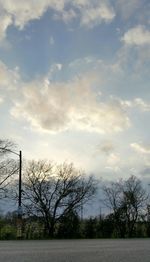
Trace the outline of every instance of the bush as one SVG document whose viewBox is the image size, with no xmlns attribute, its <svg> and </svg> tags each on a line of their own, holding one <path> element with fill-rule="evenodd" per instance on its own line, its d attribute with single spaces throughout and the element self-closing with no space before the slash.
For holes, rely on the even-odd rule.
<svg viewBox="0 0 150 262">
<path fill-rule="evenodd" d="M 16 238 L 16 228 L 14 226 L 8 225 L 6 225 L 2 227 L 0 231 L 0 239 L 5 240 L 17 239 Z"/>
</svg>

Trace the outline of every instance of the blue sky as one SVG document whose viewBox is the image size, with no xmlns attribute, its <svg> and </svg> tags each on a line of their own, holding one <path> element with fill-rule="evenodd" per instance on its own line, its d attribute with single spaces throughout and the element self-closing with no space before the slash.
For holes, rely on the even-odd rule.
<svg viewBox="0 0 150 262">
<path fill-rule="evenodd" d="M 45 158 L 59 162 L 65 161 L 72 162 L 79 168 L 109 180 L 116 179 L 121 177 L 125 178 L 133 174 L 149 182 L 150 175 L 150 141 L 149 137 L 150 129 L 149 119 L 150 115 L 150 21 L 149 17 L 150 5 L 149 0 L 59 0 L 4 0 L 0 0 L 0 100 L 1 138 L 10 138 L 18 144 L 18 149 L 23 151 L 24 158 L 29 159 Z"/>
</svg>

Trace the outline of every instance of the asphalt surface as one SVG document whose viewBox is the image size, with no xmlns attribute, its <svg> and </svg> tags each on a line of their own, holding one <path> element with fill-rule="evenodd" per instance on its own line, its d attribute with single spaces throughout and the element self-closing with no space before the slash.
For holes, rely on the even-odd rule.
<svg viewBox="0 0 150 262">
<path fill-rule="evenodd" d="M 138 239 L 136 240 L 67 240 L 33 241 L 0 241 L 0 262 L 50 262 L 89 262 L 150 262 L 150 239 Z"/>
</svg>

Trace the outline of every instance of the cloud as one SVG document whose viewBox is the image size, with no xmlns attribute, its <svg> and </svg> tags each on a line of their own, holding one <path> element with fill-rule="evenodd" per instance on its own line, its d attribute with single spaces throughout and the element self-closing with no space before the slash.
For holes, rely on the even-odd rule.
<svg viewBox="0 0 150 262">
<path fill-rule="evenodd" d="M 149 112 L 150 110 L 150 103 L 146 103 L 143 99 L 139 98 L 136 98 L 134 101 L 135 106 L 139 107 L 142 111 L 147 112 Z"/>
<path fill-rule="evenodd" d="M 112 68 L 113 72 L 120 73 L 121 76 L 128 74 L 128 79 L 137 79 L 141 78 L 142 79 L 144 75 L 149 77 L 149 71 L 150 51 L 150 45 L 135 45 L 125 44 L 122 40 L 123 44 L 122 47 L 118 50 L 116 54 L 116 58 L 114 63 L 112 66 Z M 129 71 L 130 73 L 132 70 L 132 74 L 129 75 Z"/>
<path fill-rule="evenodd" d="M 97 1 L 92 2 L 89 0 L 84 1 L 60 0 L 36 0 L 38 1 L 32 0 L 21 1 L 17 0 L 0 0 L 0 41 L 6 37 L 7 30 L 10 25 L 14 26 L 21 30 L 32 20 L 36 20 L 41 18 L 45 12 L 49 9 L 53 10 L 53 18 L 61 20 L 67 23 L 78 17 L 82 25 L 86 26 L 91 27 L 102 22 L 110 22 L 114 18 L 115 14 L 113 9 L 107 1 Z"/>
<path fill-rule="evenodd" d="M 27 0 L 22 2 L 22 1 L 17 0 L 13 0 L 13 2 L 10 0 L 6 0 L 4 1 L 0 0 L 0 4 L 1 10 L 7 14 L 8 14 L 13 18 L 13 22 L 15 26 L 19 27 L 21 29 L 31 20 L 38 19 L 41 17 L 48 8 L 52 8 L 52 9 L 57 11 L 61 11 L 65 8 L 64 7 L 66 0 L 58 0 L 60 1 L 54 0 L 42 0 L 44 1 L 36 0 L 38 1 L 32 0 Z"/>
<path fill-rule="evenodd" d="M 97 151 L 103 153 L 107 155 L 109 155 L 113 152 L 111 151 L 114 151 L 115 148 L 111 141 L 106 141 L 101 144 L 103 145 L 98 145 L 97 147 Z"/>
<path fill-rule="evenodd" d="M 0 16 L 0 39 L 3 39 L 6 35 L 6 33 L 8 26 L 13 25 L 20 29 L 20 30 L 24 28 L 26 24 L 32 20 L 39 19 L 40 19 L 45 12 L 50 8 L 54 10 L 54 11 L 61 12 L 64 10 L 65 2 L 66 4 L 67 0 L 58 0 L 60 1 L 54 0 L 36 0 L 38 1 L 32 0 L 21 1 L 17 0 L 4 0 L 6 1 L 0 0 L 0 11 L 1 9 Z"/>
<path fill-rule="evenodd" d="M 8 27 L 8 26 L 12 24 L 12 17 L 8 14 L 1 14 L 0 17 L 0 41 L 2 41 L 6 36 L 6 31 Z"/>
<path fill-rule="evenodd" d="M 66 23 L 69 23 L 73 19 L 77 17 L 77 13 L 72 9 L 68 9 L 70 10 L 65 11 L 67 10 L 63 10 L 62 12 L 56 13 L 53 15 L 53 18 L 56 20 L 61 20 Z"/>
<path fill-rule="evenodd" d="M 57 71 L 61 71 L 61 70 L 63 66 L 63 65 L 59 63 L 56 63 L 52 65 L 49 72 L 49 76 L 53 74 L 53 73 Z"/>
<path fill-rule="evenodd" d="M 119 165 L 121 165 L 121 161 L 120 154 L 115 152 L 116 148 L 112 142 L 107 140 L 103 142 L 101 142 L 101 144 L 97 146 L 97 151 L 96 149 L 95 156 L 99 155 L 98 156 L 102 158 L 103 158 L 104 168 L 108 170 L 111 170 L 115 172 L 118 172 L 120 169 Z"/>
<path fill-rule="evenodd" d="M 60 12 L 54 14 L 54 18 L 57 19 L 62 20 L 66 23 L 67 23 L 76 18 L 79 20 L 81 25 L 90 28 L 94 27 L 94 26 L 102 23 L 103 22 L 107 23 L 111 22 L 114 18 L 115 16 L 115 12 L 113 8 L 110 4 L 108 0 L 100 0 L 102 1 L 96 0 L 93 1 L 89 0 L 73 0 L 75 1 L 67 0 L 64 5 L 64 9 Z M 66 7 L 69 6 L 69 8 Z"/>
<path fill-rule="evenodd" d="M 0 89 L 3 90 L 1 89 L 6 90 L 4 91 L 16 89 L 17 82 L 21 81 L 20 80 L 19 72 L 18 71 L 19 69 L 17 67 L 13 70 L 8 68 L 1 60 L 0 63 Z"/>
<path fill-rule="evenodd" d="M 143 10 L 143 2 L 140 0 L 134 0 L 130 1 L 124 0 L 115 0 L 116 8 L 116 10 L 117 8 L 119 15 L 120 13 L 124 20 L 125 19 L 129 19 L 134 13 L 134 18 L 136 14 L 136 12 L 141 11 L 142 8 Z"/>
<path fill-rule="evenodd" d="M 120 156 L 117 154 L 111 153 L 108 158 L 107 160 L 107 164 L 111 166 L 117 166 L 118 168 L 117 164 L 119 164 L 120 160 Z"/>
<path fill-rule="evenodd" d="M 119 103 L 117 103 L 110 98 L 107 102 L 100 101 L 99 95 L 92 89 L 96 79 L 92 74 L 87 74 L 81 77 L 77 77 L 67 82 L 61 83 L 57 83 L 49 82 L 49 80 L 34 81 L 29 84 L 24 85 L 23 92 L 21 95 L 21 101 L 15 101 L 15 105 L 11 112 L 12 115 L 16 118 L 24 118 L 29 121 L 31 125 L 43 131 L 57 132 L 69 129 L 74 129 L 83 130 L 91 132 L 98 132 L 103 134 L 122 131 L 130 126 L 130 121 L 127 115 Z"/>
<path fill-rule="evenodd" d="M 0 106 L 2 104 L 4 100 L 2 99 L 4 98 L 0 97 Z"/>
<path fill-rule="evenodd" d="M 47 75 L 44 80 L 45 84 L 48 85 L 50 84 L 50 82 L 55 74 L 59 72 L 57 71 L 61 71 L 63 67 L 63 65 L 59 63 L 57 63 L 53 64 L 50 68 L 49 73 L 48 71 Z"/>
<path fill-rule="evenodd" d="M 150 145 L 145 145 L 147 146 L 140 144 L 142 143 L 133 143 L 130 145 L 131 147 L 132 148 L 138 153 L 145 154 L 150 154 Z"/>
<path fill-rule="evenodd" d="M 115 15 L 115 13 L 112 7 L 109 3 L 108 1 L 96 1 L 92 2 L 88 0 L 86 1 L 75 0 L 74 5 L 79 9 L 81 16 L 81 25 L 89 27 L 92 27 L 103 22 L 110 22 L 114 19 Z"/>
<path fill-rule="evenodd" d="M 148 176 L 149 178 L 150 174 L 150 167 L 146 167 L 142 169 L 144 170 L 141 171 L 142 176 Z"/>
<path fill-rule="evenodd" d="M 130 67 L 130 72 L 132 69 L 132 76 L 140 77 L 141 75 L 143 78 L 143 74 L 148 75 L 149 75 L 149 69 L 148 71 L 149 66 L 150 54 L 150 32 L 146 26 L 146 22 L 144 26 L 140 24 L 136 26 L 129 29 L 124 33 L 120 39 L 122 43 L 122 47 L 118 50 L 117 55 L 116 63 L 114 65 L 115 67 L 120 69 L 120 72 L 122 69 L 122 73 L 129 70 Z"/>
<path fill-rule="evenodd" d="M 137 108 L 144 112 L 149 112 L 150 110 L 150 103 L 149 103 L 145 101 L 141 98 L 136 98 L 132 100 L 123 100 L 119 99 L 119 101 L 124 108 Z"/>
<path fill-rule="evenodd" d="M 135 27 L 130 29 L 126 32 L 122 38 L 122 40 L 125 44 L 130 45 L 142 46 L 145 45 L 150 45 L 150 31 L 147 30 L 144 26 L 140 25 L 139 25 Z"/>
</svg>

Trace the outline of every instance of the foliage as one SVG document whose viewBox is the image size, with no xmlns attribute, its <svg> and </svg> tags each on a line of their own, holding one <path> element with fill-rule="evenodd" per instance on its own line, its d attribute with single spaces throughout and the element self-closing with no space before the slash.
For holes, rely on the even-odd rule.
<svg viewBox="0 0 150 262">
<path fill-rule="evenodd" d="M 79 238 L 81 236 L 80 233 L 80 220 L 77 213 L 72 210 L 71 211 L 62 217 L 58 225 L 57 235 L 56 233 L 57 238 L 68 238 L 66 239 Z"/>
</svg>

